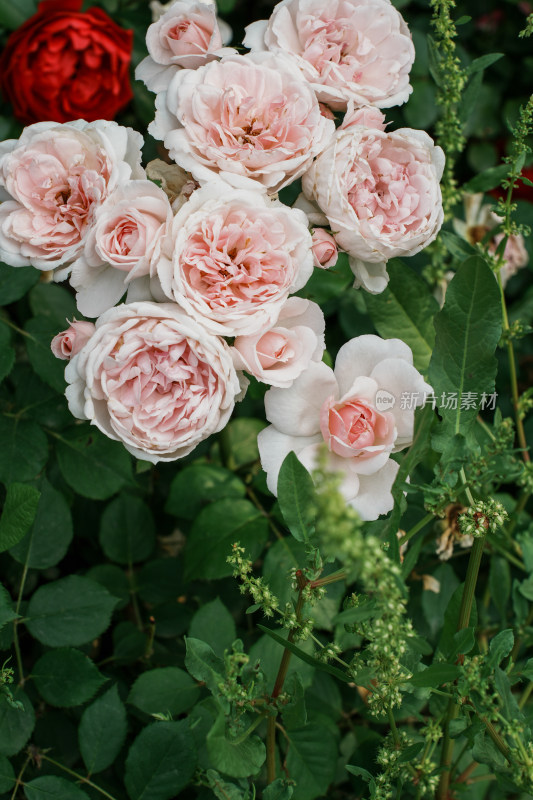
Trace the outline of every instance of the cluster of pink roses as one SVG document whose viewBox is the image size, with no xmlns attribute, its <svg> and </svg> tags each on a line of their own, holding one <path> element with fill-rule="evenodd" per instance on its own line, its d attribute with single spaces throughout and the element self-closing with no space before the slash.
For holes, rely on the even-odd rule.
<svg viewBox="0 0 533 800">
<path fill-rule="evenodd" d="M 398 467 L 389 455 L 412 442 L 413 410 L 400 410 L 400 393 L 429 389 L 413 366 L 409 348 L 400 341 L 361 336 L 341 347 L 334 372 L 323 363 L 325 320 L 317 304 L 293 295 L 304 287 L 315 267 L 334 266 L 339 248 L 348 253 L 356 284 L 375 294 L 386 288 L 386 259 L 418 252 L 435 238 L 443 220 L 439 184 L 445 157 L 425 132 L 404 129 L 387 134 L 381 109 L 407 101 L 414 51 L 407 25 L 389 0 L 331 0 L 326 7 L 317 0 L 282 0 L 268 21 L 249 25 L 244 43 L 252 51 L 244 56 L 225 46 L 227 36 L 210 1 L 179 0 L 160 9 L 147 34 L 148 55 L 136 73 L 156 95 L 156 115 L 149 132 L 164 143 L 174 164 L 153 161 L 144 172 L 140 159 L 141 135 L 111 122 L 40 123 L 27 127 L 19 140 L 0 144 L 0 258 L 13 266 L 32 264 L 72 283 L 80 312 L 97 323 L 75 322 L 51 344 L 56 356 L 71 359 L 66 370 L 68 406 L 77 418 L 88 419 L 138 457 L 156 462 L 184 457 L 201 441 L 224 427 L 248 383 L 245 372 L 272 387 L 265 396 L 266 416 L 272 424 L 258 437 L 261 459 L 273 492 L 284 455 L 293 449 L 303 463 L 312 468 L 319 445 L 326 442 L 332 469 L 342 471 L 344 497 L 368 520 L 392 508 L 391 488 Z M 276 194 L 300 177 L 303 191 L 292 208 L 282 203 Z M 333 112 L 347 112 L 337 128 Z"/>
</svg>

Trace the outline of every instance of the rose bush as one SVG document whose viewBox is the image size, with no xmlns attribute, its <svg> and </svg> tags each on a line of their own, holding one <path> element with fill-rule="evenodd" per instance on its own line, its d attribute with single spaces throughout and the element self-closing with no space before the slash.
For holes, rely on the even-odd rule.
<svg viewBox="0 0 533 800">
<path fill-rule="evenodd" d="M 129 74 L 134 33 L 117 25 L 102 8 L 90 8 L 82 13 L 82 0 L 41 0 L 38 11 L 11 35 L 0 59 L 0 87 L 5 97 L 12 103 L 15 116 L 25 124 L 50 120 L 61 122 L 80 119 L 91 121 L 99 119 L 111 119 L 130 102 L 133 96 Z"/>
</svg>

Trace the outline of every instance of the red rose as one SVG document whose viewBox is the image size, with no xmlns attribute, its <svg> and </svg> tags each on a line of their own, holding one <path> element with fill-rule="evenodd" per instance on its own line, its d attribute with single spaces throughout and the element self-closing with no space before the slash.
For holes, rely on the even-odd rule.
<svg viewBox="0 0 533 800">
<path fill-rule="evenodd" d="M 94 8 L 81 12 L 82 0 L 44 0 L 39 5 L 38 11 L 10 36 L 0 59 L 0 85 L 5 98 L 11 102 L 17 119 L 26 124 L 44 120 L 62 122 L 80 119 L 91 121 L 98 119 L 112 119 L 132 98 L 129 70 L 134 32 L 119 27 L 102 9 Z"/>
</svg>

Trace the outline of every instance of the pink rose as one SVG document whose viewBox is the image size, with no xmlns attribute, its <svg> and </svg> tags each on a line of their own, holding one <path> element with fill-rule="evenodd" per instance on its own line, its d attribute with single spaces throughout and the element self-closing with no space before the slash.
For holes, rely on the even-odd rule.
<svg viewBox="0 0 533 800">
<path fill-rule="evenodd" d="M 269 51 L 277 54 L 282 53 L 291 59 L 315 91 L 320 100 L 337 110 L 346 108 L 348 101 L 353 100 L 358 105 L 375 105 L 381 108 L 388 108 L 406 102 L 412 89 L 409 83 L 409 74 L 415 58 L 414 46 L 407 26 L 401 15 L 388 0 L 330 0 L 326 3 L 321 0 L 282 0 L 275 8 L 269 20 L 256 21 L 247 27 L 244 45 L 254 51 Z"/>
<path fill-rule="evenodd" d="M 71 284 L 77 291 L 76 301 L 79 309 L 85 316 L 96 317 L 118 302 L 133 281 L 144 276 L 154 275 L 164 237 L 169 233 L 173 217 L 169 201 L 164 191 L 149 180 L 139 180 L 125 182 L 97 209 L 92 227 L 87 237 L 83 253 L 72 266 Z"/>
<path fill-rule="evenodd" d="M 300 176 L 329 142 L 334 132 L 334 122 L 322 116 L 314 93 L 295 68 L 269 53 L 252 56 L 229 56 L 194 70 L 181 70 L 173 78 L 166 93 L 158 94 L 156 100 L 156 116 L 148 131 L 157 139 L 162 139 L 172 158 L 202 184 L 218 175 L 237 188 L 264 188 L 273 194 Z"/>
<path fill-rule="evenodd" d="M 230 336 L 252 334 L 273 324 L 289 294 L 302 288 L 311 275 L 313 266 L 311 239 L 303 212 L 290 208 L 260 192 L 233 189 L 220 181 L 214 181 L 195 191 L 174 217 L 171 257 L 158 259 L 157 272 L 164 294 L 180 305 L 194 318 L 213 333 Z"/>
<path fill-rule="evenodd" d="M 277 321 L 273 327 L 259 331 L 253 335 L 236 337 L 233 350 L 234 364 L 238 370 L 244 370 L 255 377 L 261 382 L 280 387 L 288 387 L 308 366 L 311 361 L 320 361 L 325 348 L 324 336 L 325 324 L 324 316 L 318 304 L 301 298 L 291 297 L 283 305 Z"/>
<path fill-rule="evenodd" d="M 86 321 L 76 321 L 74 318 L 69 328 L 56 335 L 51 342 L 51 349 L 55 357 L 64 360 L 69 360 L 81 350 L 95 331 L 95 327 L 93 323 Z"/>
<path fill-rule="evenodd" d="M 266 417 L 272 424 L 260 433 L 258 438 L 259 450 L 269 489 L 276 495 L 279 470 L 288 452 L 293 451 L 308 470 L 315 467 L 319 450 L 326 443 L 328 468 L 343 475 L 341 490 L 347 502 L 366 520 L 371 520 L 393 509 L 391 489 L 399 466 L 389 456 L 410 445 L 413 437 L 414 409 L 401 401 L 403 393 L 412 394 L 418 406 L 423 403 L 425 393 L 430 393 L 431 389 L 413 366 L 411 349 L 399 339 L 384 340 L 374 335 L 363 335 L 348 342 L 339 350 L 334 371 L 322 362 L 312 362 L 288 389 L 271 388 L 265 395 Z"/>
<path fill-rule="evenodd" d="M 444 154 L 424 131 L 402 129 L 389 133 L 356 125 L 337 131 L 334 141 L 317 159 L 303 177 L 302 184 L 306 197 L 316 203 L 326 217 L 338 245 L 349 254 L 351 267 L 356 277 L 355 286 L 362 286 L 372 294 L 383 291 L 388 281 L 385 261 L 394 257 L 414 255 L 435 239 L 443 221 L 442 201 L 439 183 L 444 165 Z"/>
<path fill-rule="evenodd" d="M 128 451 L 137 457 L 151 462 L 176 460 L 190 453 L 200 441 L 221 430 L 229 420 L 240 386 L 229 348 L 223 340 L 207 332 L 173 304 L 139 302 L 112 308 L 96 321 L 96 329 L 88 344 L 68 363 L 65 374 L 68 385 L 66 392 L 70 410 L 75 417 L 89 420 L 109 437 L 122 442 Z"/>
<path fill-rule="evenodd" d="M 336 264 L 338 257 L 337 245 L 334 238 L 327 231 L 322 228 L 315 228 L 312 235 L 312 246 L 314 261 L 314 266 L 326 269 Z"/>
<path fill-rule="evenodd" d="M 385 116 L 379 109 L 369 106 L 355 107 L 352 101 L 348 104 L 348 108 L 339 129 L 345 129 L 357 125 L 384 131 L 386 127 Z"/>
<path fill-rule="evenodd" d="M 10 197 L 0 204 L 0 259 L 13 266 L 32 265 L 38 269 L 47 270 L 70 264 L 80 253 L 97 209 L 119 184 L 130 178 L 144 177 L 140 164 L 142 139 L 139 133 L 110 121 L 99 120 L 91 123 L 79 121 L 60 124 L 49 122 L 37 123 L 26 128 L 19 139 L 0 143 L 0 187 L 4 187 Z M 55 278 L 65 277 L 69 270 L 62 270 Z"/>
<path fill-rule="evenodd" d="M 184 0 L 177 0 L 147 29 L 146 41 L 149 54 L 138 66 L 135 73 L 136 78 L 143 81 L 152 92 L 165 91 L 176 71 L 183 68 L 194 69 L 224 55 L 237 52 L 231 48 L 224 48 L 222 35 L 216 15 L 216 6 L 203 2 L 188 2 Z"/>
</svg>

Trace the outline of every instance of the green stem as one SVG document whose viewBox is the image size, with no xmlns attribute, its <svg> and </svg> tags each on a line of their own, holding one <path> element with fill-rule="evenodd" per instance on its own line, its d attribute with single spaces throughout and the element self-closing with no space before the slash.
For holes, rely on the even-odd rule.
<svg viewBox="0 0 533 800">
<path fill-rule="evenodd" d="M 127 576 L 130 598 L 136 625 L 140 632 L 144 632 L 144 625 L 143 623 L 137 596 L 137 587 L 135 581 L 135 576 L 133 570 L 132 562 L 129 560 L 127 571 Z"/>
<path fill-rule="evenodd" d="M 25 681 L 22 659 L 18 634 L 18 623 L 20 622 L 19 615 L 24 589 L 28 571 L 28 563 L 29 551 L 23 568 L 23 570 L 16 605 L 15 612 L 18 616 L 13 622 L 13 639 L 19 676 L 19 685 L 23 688 Z"/>
<path fill-rule="evenodd" d="M 457 630 L 460 631 L 469 625 L 476 585 L 485 541 L 485 537 L 475 538 L 470 555 L 465 582 L 461 603 Z M 441 766 L 443 770 L 436 796 L 436 800 L 446 800 L 448 796 L 451 772 L 450 770 L 455 742 L 450 735 L 451 722 L 459 715 L 459 705 L 453 700 L 449 700 L 447 714 L 444 726 L 444 734 L 441 757 Z"/>
<path fill-rule="evenodd" d="M 519 706 L 520 710 L 525 706 L 530 696 L 533 691 L 533 681 L 530 682 L 524 691 L 521 697 L 519 702 Z"/>
<path fill-rule="evenodd" d="M 109 800 L 117 800 L 113 796 L 94 783 L 87 777 L 83 776 L 51 758 L 45 754 L 41 752 L 39 757 L 43 760 L 45 760 L 59 768 L 79 781 L 91 787 Z"/>
<path fill-rule="evenodd" d="M 268 715 L 269 711 L 265 711 L 260 713 L 251 725 L 238 737 L 234 739 L 231 739 L 231 744 L 235 746 L 243 743 L 248 737 L 259 725 Z"/>
<path fill-rule="evenodd" d="M 13 790 L 10 800 L 15 800 L 16 795 L 19 787 L 22 783 L 22 778 L 25 771 L 27 767 L 31 760 L 31 756 L 27 756 L 17 776 Z"/>
<path fill-rule="evenodd" d="M 417 533 L 434 519 L 434 515 L 431 513 L 429 513 L 424 517 L 409 530 L 399 541 L 399 545 L 400 547 L 410 540 Z"/>
</svg>

